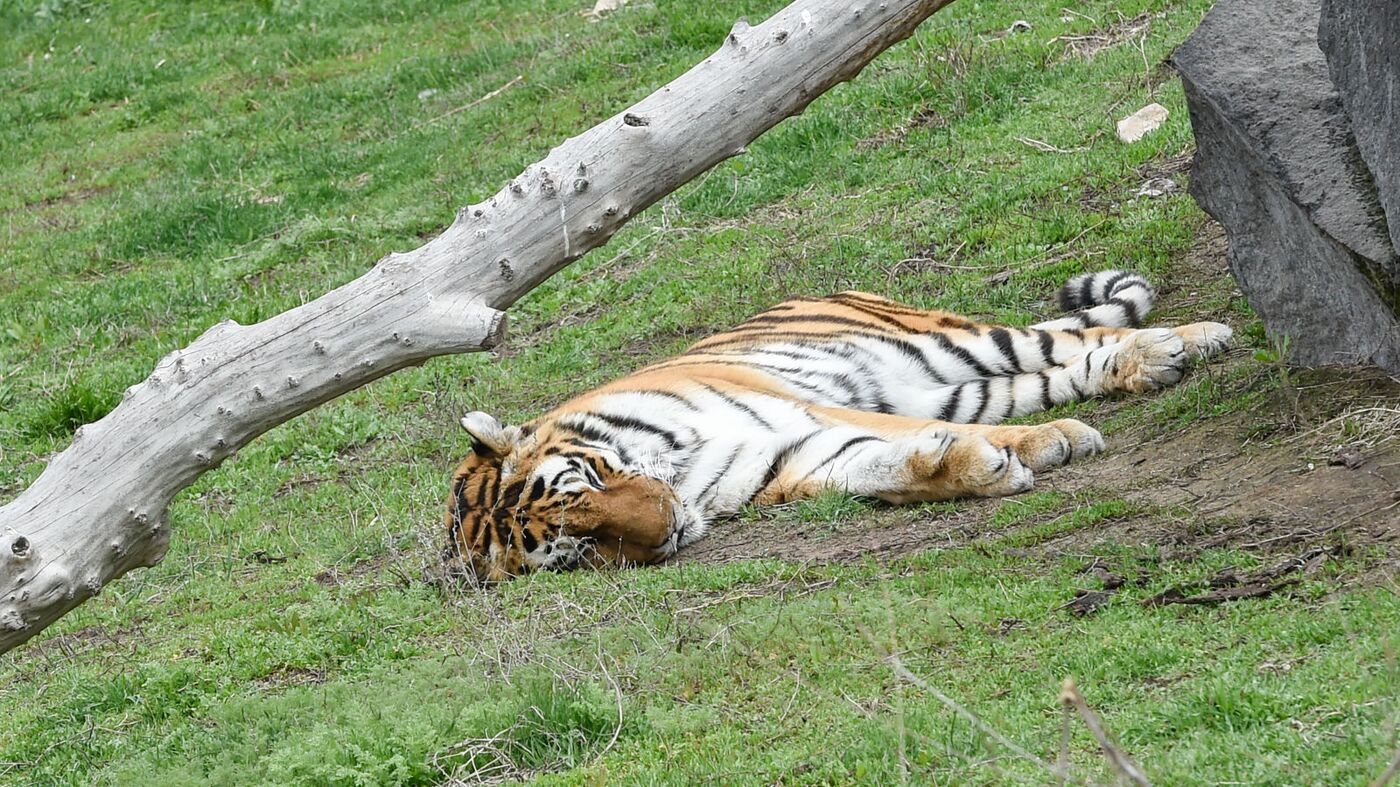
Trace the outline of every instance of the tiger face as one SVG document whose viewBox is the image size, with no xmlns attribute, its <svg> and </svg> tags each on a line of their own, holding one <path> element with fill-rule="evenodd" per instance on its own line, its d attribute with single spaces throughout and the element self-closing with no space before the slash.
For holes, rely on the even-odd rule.
<svg viewBox="0 0 1400 787">
<path fill-rule="evenodd" d="M 450 573 L 461 573 L 485 583 L 499 582 L 540 569 L 564 570 L 580 566 L 657 562 L 673 555 L 693 517 L 667 482 L 626 468 L 614 450 L 555 427 L 504 426 L 488 414 L 474 411 L 460 421 L 472 439 L 472 451 L 454 473 L 445 515 L 449 538 L 444 557 Z"/>
</svg>

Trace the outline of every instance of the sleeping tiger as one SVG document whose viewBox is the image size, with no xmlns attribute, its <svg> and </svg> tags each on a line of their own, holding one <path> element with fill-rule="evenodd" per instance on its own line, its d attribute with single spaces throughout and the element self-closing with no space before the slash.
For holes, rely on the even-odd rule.
<svg viewBox="0 0 1400 787">
<path fill-rule="evenodd" d="M 1035 473 L 1103 450 L 1100 432 L 1075 419 L 1030 426 L 996 426 L 1004 420 L 1066 402 L 1118 392 L 1144 392 L 1179 382 L 1191 357 L 1207 357 L 1225 348 L 1231 328 L 1210 321 L 1173 328 L 1138 329 L 1156 295 L 1143 276 L 1108 270 L 1073 278 L 1060 290 L 1059 303 L 1070 315 L 1024 329 L 985 325 L 947 312 L 922 310 L 858 291 L 782 302 L 730 331 L 702 340 L 680 355 L 593 390 L 524 425 L 503 425 L 485 412 L 468 413 L 460 422 L 471 437 L 472 451 L 454 472 L 446 512 L 448 570 L 493 583 L 540 569 L 663 561 L 704 534 L 709 523 L 751 504 L 779 504 L 834 489 L 897 503 L 1015 494 L 1032 488 Z"/>
</svg>

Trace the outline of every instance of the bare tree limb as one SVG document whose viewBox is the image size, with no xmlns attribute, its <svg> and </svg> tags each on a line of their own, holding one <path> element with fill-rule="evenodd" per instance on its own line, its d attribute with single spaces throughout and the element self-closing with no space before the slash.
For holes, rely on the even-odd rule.
<svg viewBox="0 0 1400 787">
<path fill-rule="evenodd" d="M 505 309 L 567 264 L 608 240 L 628 219 L 722 160 L 743 152 L 745 145 L 860 69 L 952 0 L 797 0 L 758 27 L 739 20 L 715 54 L 638 103 L 562 144 L 483 203 L 466 207 L 440 236 L 412 252 L 390 254 L 362 277 L 288 312 L 248 327 L 225 321 L 161 361 L 149 378 L 128 390 L 121 404 L 102 420 L 83 428 L 28 489 L 0 509 L 0 653 L 21 644 L 125 572 L 162 561 L 170 536 L 165 509 L 176 494 L 260 434 L 282 422 L 391 372 L 439 355 L 487 349 L 502 340 Z"/>
</svg>

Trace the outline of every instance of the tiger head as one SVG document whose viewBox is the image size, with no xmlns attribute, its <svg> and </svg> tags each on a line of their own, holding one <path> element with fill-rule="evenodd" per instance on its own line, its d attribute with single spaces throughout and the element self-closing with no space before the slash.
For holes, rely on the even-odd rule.
<svg viewBox="0 0 1400 787">
<path fill-rule="evenodd" d="M 687 528 L 699 521 L 664 480 L 625 466 L 615 450 L 551 423 L 504 426 L 487 413 L 472 412 L 460 420 L 471 439 L 472 451 L 455 470 L 445 513 L 448 541 L 443 557 L 449 572 L 492 584 L 539 569 L 565 570 L 582 565 L 653 563 L 673 555 Z"/>
</svg>

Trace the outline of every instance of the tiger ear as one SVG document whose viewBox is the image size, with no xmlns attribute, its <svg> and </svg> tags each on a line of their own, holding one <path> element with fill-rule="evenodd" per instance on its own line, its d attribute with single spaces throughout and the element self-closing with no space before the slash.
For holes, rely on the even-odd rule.
<svg viewBox="0 0 1400 787">
<path fill-rule="evenodd" d="M 472 449 L 481 456 L 498 456 L 507 454 L 520 439 L 520 428 L 516 426 L 504 426 L 494 417 L 486 413 L 477 411 L 466 414 L 460 422 L 472 439 Z"/>
</svg>

